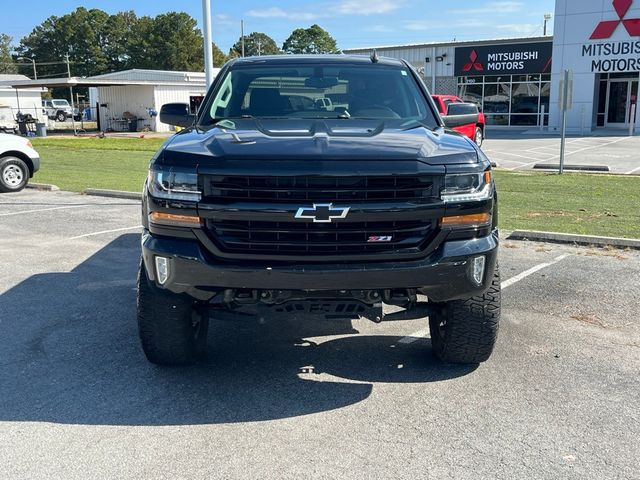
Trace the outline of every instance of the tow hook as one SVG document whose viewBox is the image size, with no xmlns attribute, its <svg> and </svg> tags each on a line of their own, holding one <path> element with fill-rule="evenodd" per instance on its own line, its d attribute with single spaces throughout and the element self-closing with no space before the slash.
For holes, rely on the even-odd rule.
<svg viewBox="0 0 640 480">
<path fill-rule="evenodd" d="M 372 305 L 371 314 L 368 318 L 374 322 L 375 323 L 381 323 L 384 319 L 383 302 L 379 302 Z"/>
</svg>

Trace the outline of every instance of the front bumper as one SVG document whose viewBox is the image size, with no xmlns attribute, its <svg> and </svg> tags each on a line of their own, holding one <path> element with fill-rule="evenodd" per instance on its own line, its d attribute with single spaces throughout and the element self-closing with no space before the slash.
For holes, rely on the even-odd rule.
<svg viewBox="0 0 640 480">
<path fill-rule="evenodd" d="M 498 243 L 497 230 L 488 236 L 469 240 L 444 241 L 429 257 L 415 261 L 343 264 L 258 264 L 224 261 L 213 258 L 197 241 L 184 239 L 154 236 L 146 230 L 142 236 L 142 254 L 148 277 L 160 288 L 164 288 L 175 293 L 186 293 L 200 300 L 208 300 L 224 289 L 281 290 L 345 290 L 418 289 L 433 301 L 446 301 L 465 298 L 484 293 L 491 284 L 497 259 Z M 483 254 L 486 260 L 483 282 L 479 286 L 472 280 L 470 259 Z M 154 264 L 155 256 L 168 257 L 169 275 L 164 285 L 157 285 Z"/>
<path fill-rule="evenodd" d="M 31 176 L 32 177 L 34 176 L 32 175 L 40 169 L 40 157 L 37 155 L 34 156 L 30 156 L 30 159 L 33 165 L 33 170 Z"/>
</svg>

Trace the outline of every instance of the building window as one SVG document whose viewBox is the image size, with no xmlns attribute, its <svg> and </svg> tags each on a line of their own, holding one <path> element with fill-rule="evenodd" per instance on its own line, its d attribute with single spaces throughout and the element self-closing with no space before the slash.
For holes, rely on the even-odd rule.
<svg viewBox="0 0 640 480">
<path fill-rule="evenodd" d="M 528 75 L 510 75 L 475 77 L 458 77 L 458 95 L 466 101 L 477 104 L 484 113 L 489 125 L 518 126 L 539 126 L 542 121 L 544 125 L 548 125 L 550 85 L 550 75 L 530 74 Z M 542 108 L 545 112 L 542 119 Z"/>
</svg>

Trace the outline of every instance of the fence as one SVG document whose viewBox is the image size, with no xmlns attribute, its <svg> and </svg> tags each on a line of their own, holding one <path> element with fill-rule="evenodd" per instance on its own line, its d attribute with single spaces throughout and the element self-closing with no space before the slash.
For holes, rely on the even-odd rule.
<svg viewBox="0 0 640 480">
<path fill-rule="evenodd" d="M 81 133 L 102 131 L 107 132 L 148 132 L 153 130 L 155 123 L 153 112 L 149 109 L 149 114 L 141 117 L 113 113 L 109 108 L 103 106 L 99 109 L 95 106 L 81 105 L 75 108 L 73 118 L 52 109 L 33 107 L 23 107 L 19 109 L 11 107 L 12 116 L 16 123 L 26 120 L 29 132 L 36 132 L 35 123 L 44 123 L 48 132 L 66 132 Z"/>
</svg>

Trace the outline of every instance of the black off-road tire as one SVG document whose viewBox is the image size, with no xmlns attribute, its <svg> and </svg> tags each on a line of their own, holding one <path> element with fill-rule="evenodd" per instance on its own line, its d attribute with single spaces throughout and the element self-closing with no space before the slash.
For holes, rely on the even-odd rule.
<svg viewBox="0 0 640 480">
<path fill-rule="evenodd" d="M 180 366 L 191 365 L 206 354 L 206 340 L 208 329 L 208 316 L 198 314 L 196 301 L 185 295 L 178 295 L 159 289 L 148 280 L 145 268 L 141 261 L 138 277 L 137 302 L 137 314 L 139 334 L 143 350 L 147 359 L 152 363 L 164 366 Z"/>
<path fill-rule="evenodd" d="M 21 191 L 27 185 L 30 175 L 30 171 L 26 163 L 20 158 L 13 156 L 8 156 L 0 158 L 0 192 L 4 192 L 4 193 Z"/>
<path fill-rule="evenodd" d="M 56 115 L 55 119 L 59 122 L 65 122 L 67 119 L 67 115 L 63 112 L 58 112 Z"/>
<path fill-rule="evenodd" d="M 456 300 L 441 304 L 441 313 L 429 317 L 432 347 L 435 354 L 439 359 L 447 363 L 474 364 L 486 361 L 490 357 L 497 339 L 501 306 L 500 272 L 496 266 L 493 280 L 490 287 L 483 295 L 470 298 L 466 300 Z"/>
</svg>

